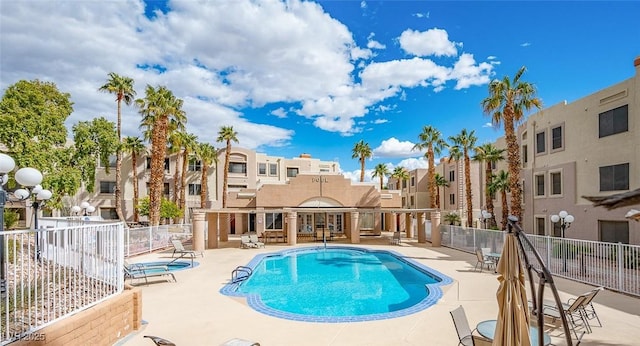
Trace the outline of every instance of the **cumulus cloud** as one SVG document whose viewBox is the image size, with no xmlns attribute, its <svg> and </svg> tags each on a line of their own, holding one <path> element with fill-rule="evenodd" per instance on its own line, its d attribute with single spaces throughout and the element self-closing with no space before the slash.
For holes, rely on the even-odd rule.
<svg viewBox="0 0 640 346">
<path fill-rule="evenodd" d="M 457 55 L 457 47 L 458 43 L 449 41 L 447 30 L 435 28 L 422 32 L 409 29 L 403 32 L 399 38 L 399 42 L 402 49 L 408 53 L 417 56 L 453 56 Z"/>
<path fill-rule="evenodd" d="M 386 119 L 376 119 L 371 123 L 376 124 L 382 124 L 390 122 Z"/>
<path fill-rule="evenodd" d="M 382 141 L 380 145 L 376 148 L 372 150 L 375 157 L 381 157 L 388 158 L 392 157 L 397 158 L 415 156 L 420 153 L 412 150 L 415 145 L 415 143 L 408 141 L 400 141 L 394 137 L 390 138 Z"/>
<path fill-rule="evenodd" d="M 522 47 L 527 47 L 531 45 L 531 43 L 527 42 L 525 42 L 519 45 Z"/>
<path fill-rule="evenodd" d="M 488 122 L 484 124 L 481 126 L 484 128 L 493 128 L 493 124 L 490 122 Z"/>
<path fill-rule="evenodd" d="M 409 171 L 416 169 L 424 169 L 428 168 L 428 163 L 425 157 L 423 155 L 422 157 L 416 158 L 408 158 L 403 160 L 399 162 L 396 166 L 401 167 L 403 167 Z"/>
<path fill-rule="evenodd" d="M 270 114 L 275 116 L 279 118 L 286 118 L 287 116 L 287 111 L 283 109 L 285 108 L 280 107 L 270 112 Z"/>
<path fill-rule="evenodd" d="M 430 16 L 430 12 L 427 12 L 423 13 L 415 13 L 412 15 L 418 18 L 429 18 Z"/>
</svg>

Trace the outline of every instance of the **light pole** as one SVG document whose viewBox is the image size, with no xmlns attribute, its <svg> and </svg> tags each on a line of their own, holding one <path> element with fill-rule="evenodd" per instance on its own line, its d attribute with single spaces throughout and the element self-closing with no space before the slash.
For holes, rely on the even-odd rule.
<svg viewBox="0 0 640 346">
<path fill-rule="evenodd" d="M 487 220 L 489 220 L 492 216 L 493 215 L 489 212 L 485 210 L 482 210 L 481 213 L 481 217 L 482 215 L 483 223 L 486 230 L 487 228 Z"/>
<path fill-rule="evenodd" d="M 45 201 L 49 200 L 52 196 L 52 192 L 43 188 L 40 184 L 43 179 L 42 173 L 36 169 L 27 167 L 19 169 L 15 174 L 15 180 L 21 185 L 25 186 L 26 188 L 17 189 L 14 193 L 14 196 L 20 200 L 24 200 L 31 199 L 31 204 L 34 210 L 34 219 L 35 241 L 36 259 L 39 260 L 41 252 L 39 244 L 38 225 L 38 210 Z"/>
<path fill-rule="evenodd" d="M 71 210 L 75 215 L 79 215 L 81 211 L 83 212 L 82 216 L 84 216 L 86 221 L 88 215 L 89 215 L 94 212 L 95 212 L 95 207 L 89 204 L 88 202 L 84 201 L 85 202 L 81 202 L 79 206 L 78 205 L 74 205 L 71 209 Z"/>
<path fill-rule="evenodd" d="M 6 291 L 5 280 L 5 264 L 4 251 L 5 247 L 4 236 L 4 209 L 7 198 L 7 194 L 3 187 L 8 180 L 8 173 L 12 171 L 15 167 L 15 161 L 8 155 L 0 153 L 0 202 L 0 291 L 3 296 Z"/>
<path fill-rule="evenodd" d="M 574 222 L 574 216 L 570 215 L 567 211 L 562 210 L 557 214 L 551 215 L 550 219 L 554 223 L 560 222 L 561 234 L 561 238 L 565 239 L 565 233 L 566 229 L 570 227 L 571 223 Z M 563 240 L 561 244 L 561 251 L 563 256 L 563 260 L 564 264 L 563 264 L 565 273 L 567 270 L 567 253 L 568 248 L 564 240 Z"/>
</svg>

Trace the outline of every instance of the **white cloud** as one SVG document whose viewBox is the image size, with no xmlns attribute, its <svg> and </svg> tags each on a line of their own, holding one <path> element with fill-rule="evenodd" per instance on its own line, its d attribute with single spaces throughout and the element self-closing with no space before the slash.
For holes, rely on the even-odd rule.
<svg viewBox="0 0 640 346">
<path fill-rule="evenodd" d="M 366 0 L 365 2 L 364 0 L 360 2 L 360 7 L 363 9 L 367 8 L 367 5 Z"/>
<path fill-rule="evenodd" d="M 382 124 L 390 122 L 386 119 L 376 119 L 371 123 L 376 124 Z"/>
<path fill-rule="evenodd" d="M 427 12 L 423 13 L 415 13 L 412 15 L 418 18 L 427 18 L 427 20 L 430 16 L 430 12 Z"/>
<path fill-rule="evenodd" d="M 485 63 L 476 64 L 472 54 L 463 53 L 454 65 L 451 77 L 457 81 L 455 88 L 457 90 L 464 89 L 474 85 L 483 85 L 489 83 L 491 74 L 493 70 L 493 64 Z"/>
<path fill-rule="evenodd" d="M 498 58 L 495 56 L 489 56 L 488 55 L 487 60 L 495 60 Z"/>
<path fill-rule="evenodd" d="M 371 40 L 367 42 L 367 48 L 372 49 L 379 49 L 377 50 L 385 49 L 386 47 L 385 45 L 379 42 L 374 40 Z"/>
<path fill-rule="evenodd" d="M 408 53 L 418 56 L 453 56 L 457 55 L 457 43 L 449 41 L 447 31 L 442 29 L 434 28 L 423 32 L 416 31 L 409 29 L 403 32 L 399 38 L 399 42 L 402 49 Z"/>
<path fill-rule="evenodd" d="M 493 128 L 493 124 L 490 122 L 488 122 L 484 124 L 481 126 L 484 128 Z"/>
<path fill-rule="evenodd" d="M 396 166 L 401 167 L 403 167 L 409 171 L 416 169 L 424 169 L 428 168 L 428 163 L 425 157 L 423 155 L 422 157 L 416 158 L 408 158 L 403 160 L 399 162 Z"/>
<path fill-rule="evenodd" d="M 400 141 L 394 137 L 382 141 L 382 143 L 377 148 L 373 149 L 373 153 L 375 157 L 383 157 L 387 158 L 391 157 L 395 158 L 415 156 L 420 153 L 412 150 L 415 145 L 416 144 L 409 141 Z"/>
<path fill-rule="evenodd" d="M 288 112 L 281 107 L 276 109 L 269 113 L 279 118 L 287 118 L 287 113 Z"/>
<path fill-rule="evenodd" d="M 519 45 L 522 47 L 527 47 L 531 45 L 531 43 L 527 42 L 525 42 Z"/>
</svg>

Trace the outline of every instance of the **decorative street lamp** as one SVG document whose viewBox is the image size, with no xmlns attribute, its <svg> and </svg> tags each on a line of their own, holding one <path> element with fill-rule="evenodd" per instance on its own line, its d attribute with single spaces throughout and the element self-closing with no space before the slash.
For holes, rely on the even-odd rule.
<svg viewBox="0 0 640 346">
<path fill-rule="evenodd" d="M 90 214 L 94 212 L 95 212 L 95 207 L 91 205 L 88 202 L 85 201 L 81 202 L 79 206 L 78 205 L 74 205 L 71 209 L 72 213 L 76 214 L 74 215 L 79 215 L 81 211 L 83 212 L 82 216 L 86 217 Z"/>
<path fill-rule="evenodd" d="M 7 194 L 3 187 L 8 180 L 8 173 L 12 171 L 15 167 L 15 161 L 8 155 L 0 153 L 0 224 L 0 291 L 4 297 L 6 291 L 5 280 L 5 263 L 4 252 L 5 248 L 4 235 L 4 209 L 7 198 Z"/>
<path fill-rule="evenodd" d="M 485 210 L 482 210 L 481 213 L 481 215 L 484 227 L 486 229 L 488 228 L 487 225 L 488 220 L 492 217 L 492 214 L 489 212 Z"/>
<path fill-rule="evenodd" d="M 566 229 L 570 227 L 571 223 L 575 221 L 574 217 L 566 212 L 566 211 L 562 210 L 556 215 L 551 215 L 550 219 L 554 223 L 560 222 L 561 234 L 561 238 L 565 238 L 565 233 Z M 567 272 L 567 255 L 566 253 L 568 249 L 564 240 L 563 239 L 561 250 L 563 255 L 564 267 L 564 271 Z"/>
<path fill-rule="evenodd" d="M 36 259 L 40 260 L 40 255 L 41 253 L 39 245 L 38 224 L 38 209 L 48 200 L 52 197 L 52 192 L 43 188 L 40 184 L 43 179 L 42 173 L 36 169 L 27 167 L 19 169 L 15 174 L 15 180 L 21 185 L 25 186 L 26 188 L 17 189 L 14 193 L 15 197 L 20 200 L 24 200 L 31 199 L 31 205 L 34 210 L 34 220 L 35 240 Z"/>
</svg>

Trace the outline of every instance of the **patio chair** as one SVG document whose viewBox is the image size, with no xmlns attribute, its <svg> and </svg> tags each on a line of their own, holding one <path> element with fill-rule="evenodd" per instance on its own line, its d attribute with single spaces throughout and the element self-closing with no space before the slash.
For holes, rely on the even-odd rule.
<svg viewBox="0 0 640 346">
<path fill-rule="evenodd" d="M 459 307 L 451 311 L 450 311 L 459 340 L 459 345 L 467 346 L 486 345 L 490 345 L 491 341 L 480 336 L 473 335 L 473 331 L 470 329 L 467 317 L 463 306 L 459 306 Z"/>
<path fill-rule="evenodd" d="M 593 300 L 598 293 L 604 289 L 604 287 L 599 287 L 594 289 L 589 292 L 584 294 L 586 297 L 581 307 L 584 316 L 587 322 L 595 318 L 597 321 L 599 326 L 602 327 L 602 324 L 597 314 L 593 305 Z M 574 298 L 570 298 L 568 303 L 571 303 Z M 590 323 L 589 326 L 590 328 Z"/>
<path fill-rule="evenodd" d="M 482 271 L 484 266 L 487 266 L 488 271 L 492 266 L 493 266 L 495 270 L 496 262 L 490 259 L 485 257 L 481 249 L 477 248 L 476 251 L 477 262 L 474 268 L 476 271 L 479 265 L 480 267 L 481 273 Z"/>
<path fill-rule="evenodd" d="M 391 244 L 400 245 L 401 241 L 401 232 L 397 231 L 399 232 L 394 232 L 394 233 L 390 241 Z"/>
<path fill-rule="evenodd" d="M 152 340 L 157 346 L 176 346 L 174 343 L 168 340 L 155 336 L 153 336 L 145 335 L 144 338 L 148 338 Z"/>
<path fill-rule="evenodd" d="M 251 240 L 249 236 L 247 235 L 242 235 L 241 238 L 241 248 L 256 248 L 257 246 L 257 244 L 251 242 Z"/>
<path fill-rule="evenodd" d="M 554 302 L 548 301 L 547 300 L 541 308 L 544 316 L 551 318 L 554 324 L 561 319 L 561 314 L 565 315 L 569 327 L 573 332 L 577 340 L 579 340 L 583 337 L 578 335 L 577 329 L 580 327 L 584 327 L 586 332 L 590 334 L 591 330 L 586 318 L 584 315 L 582 307 L 587 297 L 586 295 L 580 295 L 574 299 L 570 305 L 563 304 L 563 308 L 560 312 Z"/>
<path fill-rule="evenodd" d="M 174 248 L 172 255 L 172 259 L 177 253 L 180 256 L 171 262 L 178 260 L 178 259 L 187 257 L 191 259 L 191 264 L 193 268 L 193 261 L 196 256 L 196 251 L 190 250 L 186 250 L 183 245 L 181 241 L 176 239 L 172 239 L 171 242 Z M 202 252 L 201 255 L 203 256 Z"/>
<path fill-rule="evenodd" d="M 263 247 L 264 249 L 265 244 L 262 242 L 260 242 L 257 234 L 251 234 L 250 233 L 249 238 L 250 243 L 255 244 L 255 247 Z"/>
<path fill-rule="evenodd" d="M 177 281 L 173 273 L 169 271 L 167 266 L 154 266 L 148 267 L 142 264 L 130 264 L 125 261 L 123 266 L 124 268 L 124 274 L 125 281 L 128 277 L 133 284 L 133 280 L 138 279 L 144 279 L 147 286 L 148 284 L 148 278 L 153 277 L 159 277 L 166 276 L 170 277 L 174 282 L 178 282 Z"/>
</svg>

